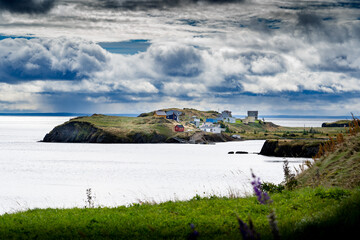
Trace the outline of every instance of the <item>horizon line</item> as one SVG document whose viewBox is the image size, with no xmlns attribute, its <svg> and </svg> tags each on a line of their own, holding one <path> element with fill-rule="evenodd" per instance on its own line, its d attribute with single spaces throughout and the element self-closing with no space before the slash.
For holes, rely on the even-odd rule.
<svg viewBox="0 0 360 240">
<path fill-rule="evenodd" d="M 29 112 L 31 113 L 0 113 L 0 116 L 55 116 L 64 116 L 62 117 L 71 116 L 90 116 L 94 114 L 100 114 L 114 116 L 125 116 L 134 117 L 139 115 L 142 113 L 124 113 L 120 114 L 106 113 L 81 113 L 59 112 L 48 112 L 44 113 L 38 112 L 40 113 Z M 343 118 L 347 119 L 353 117 L 350 115 L 298 115 L 291 115 L 279 114 L 275 114 L 273 115 L 261 115 L 260 114 L 259 119 L 266 118 Z M 235 117 L 243 117 L 247 115 L 245 115 L 232 115 Z"/>
</svg>

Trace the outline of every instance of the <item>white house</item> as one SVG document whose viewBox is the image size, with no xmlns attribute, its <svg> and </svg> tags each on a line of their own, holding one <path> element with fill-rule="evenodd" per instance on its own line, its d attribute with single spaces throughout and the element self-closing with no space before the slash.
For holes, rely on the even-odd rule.
<svg viewBox="0 0 360 240">
<path fill-rule="evenodd" d="M 225 110 L 221 113 L 221 115 L 223 118 L 232 117 L 231 111 Z"/>
<path fill-rule="evenodd" d="M 189 122 L 193 124 L 198 128 L 200 126 L 200 122 L 201 120 L 197 118 L 194 118 L 193 121 Z"/>
<path fill-rule="evenodd" d="M 217 117 L 218 122 L 219 121 L 222 121 L 231 123 L 235 123 L 236 121 L 236 119 L 232 117 L 231 111 L 225 110 Z"/>
<path fill-rule="evenodd" d="M 205 125 L 205 124 L 201 126 L 200 129 L 201 130 L 205 132 L 218 133 L 222 133 L 220 132 L 225 131 L 225 129 L 220 127 L 219 125 Z"/>
<path fill-rule="evenodd" d="M 236 123 L 236 118 L 232 117 L 226 117 L 226 119 L 225 117 L 223 121 L 225 122 L 232 123 Z"/>
</svg>

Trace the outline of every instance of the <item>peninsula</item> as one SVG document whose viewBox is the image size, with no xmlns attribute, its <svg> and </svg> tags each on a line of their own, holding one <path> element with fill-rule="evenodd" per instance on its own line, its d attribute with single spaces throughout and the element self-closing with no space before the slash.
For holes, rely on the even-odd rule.
<svg viewBox="0 0 360 240">
<path fill-rule="evenodd" d="M 231 112 L 226 110 L 222 112 L 212 111 L 201 111 L 194 109 L 186 108 L 182 109 L 174 108 L 170 108 L 141 114 L 137 117 L 121 117 L 96 114 L 91 116 L 77 117 L 70 120 L 56 127 L 44 137 L 43 142 L 62 142 L 85 143 L 183 143 L 206 144 L 210 143 L 256 139 L 261 140 L 267 140 L 264 145 L 260 153 L 261 155 L 284 157 L 312 157 L 318 152 L 320 144 L 332 137 L 344 131 L 344 127 L 320 127 L 316 128 L 290 127 L 282 127 L 266 121 L 258 119 L 257 111 L 249 111 L 248 115 L 245 119 L 235 118 L 231 115 Z"/>
<path fill-rule="evenodd" d="M 271 123 L 265 123 L 254 118 L 249 120 L 242 120 L 231 117 L 231 111 L 224 111 L 221 113 L 214 111 L 201 111 L 194 109 L 183 108 L 185 109 L 170 108 L 141 114 L 137 117 L 121 117 L 96 114 L 89 116 L 74 118 L 56 127 L 44 137 L 43 142 L 71 142 L 94 143 L 204 143 L 234 141 L 241 138 L 239 133 L 246 134 L 247 132 L 249 137 L 260 132 L 264 133 L 275 130 L 278 126 Z"/>
</svg>

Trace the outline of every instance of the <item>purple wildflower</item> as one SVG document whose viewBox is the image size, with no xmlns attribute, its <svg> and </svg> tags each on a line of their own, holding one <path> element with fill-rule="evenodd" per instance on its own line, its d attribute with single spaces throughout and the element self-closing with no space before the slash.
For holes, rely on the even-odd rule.
<svg viewBox="0 0 360 240">
<path fill-rule="evenodd" d="M 239 225 L 239 229 L 243 240 L 256 240 L 260 239 L 260 238 L 259 234 L 255 232 L 254 226 L 251 219 L 249 217 L 249 226 L 244 222 L 237 216 L 238 221 Z"/>
<path fill-rule="evenodd" d="M 253 181 L 250 183 L 252 184 L 255 195 L 256 195 L 259 202 L 259 203 L 264 204 L 270 203 L 272 202 L 268 194 L 261 189 L 261 185 L 260 178 L 256 177 L 254 173 L 252 173 Z"/>
<path fill-rule="evenodd" d="M 195 225 L 191 223 L 190 226 L 192 230 L 193 231 L 189 234 L 188 239 L 189 240 L 196 240 L 198 238 L 199 234 L 199 232 L 195 230 Z"/>
<path fill-rule="evenodd" d="M 271 210 L 270 214 L 268 216 L 270 226 L 274 239 L 275 240 L 279 240 L 280 238 L 279 230 L 277 225 L 276 216 L 274 210 Z"/>
</svg>

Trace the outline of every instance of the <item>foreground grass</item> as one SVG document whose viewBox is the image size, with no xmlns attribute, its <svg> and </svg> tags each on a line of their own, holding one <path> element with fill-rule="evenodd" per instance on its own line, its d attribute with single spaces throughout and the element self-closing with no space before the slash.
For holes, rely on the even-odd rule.
<svg viewBox="0 0 360 240">
<path fill-rule="evenodd" d="M 262 239 L 272 239 L 267 217 L 271 208 L 275 210 L 279 228 L 282 239 L 313 239 L 327 237 L 331 240 L 333 236 L 343 237 L 358 231 L 355 227 L 360 225 L 360 188 L 352 190 L 344 190 L 337 188 L 326 189 L 320 188 L 305 188 L 293 191 L 287 191 L 270 195 L 274 202 L 269 206 L 259 204 L 255 197 L 239 198 L 195 198 L 189 201 L 169 202 L 154 205 L 146 204 L 139 204 L 128 207 L 77 209 L 55 209 L 33 210 L 0 216 L 0 239 L 152 239 L 186 239 L 191 231 L 189 224 L 193 223 L 200 234 L 199 239 L 241 239 L 237 224 L 236 215 L 246 221 L 250 216 L 253 221 L 256 231 L 260 233 Z"/>
</svg>

